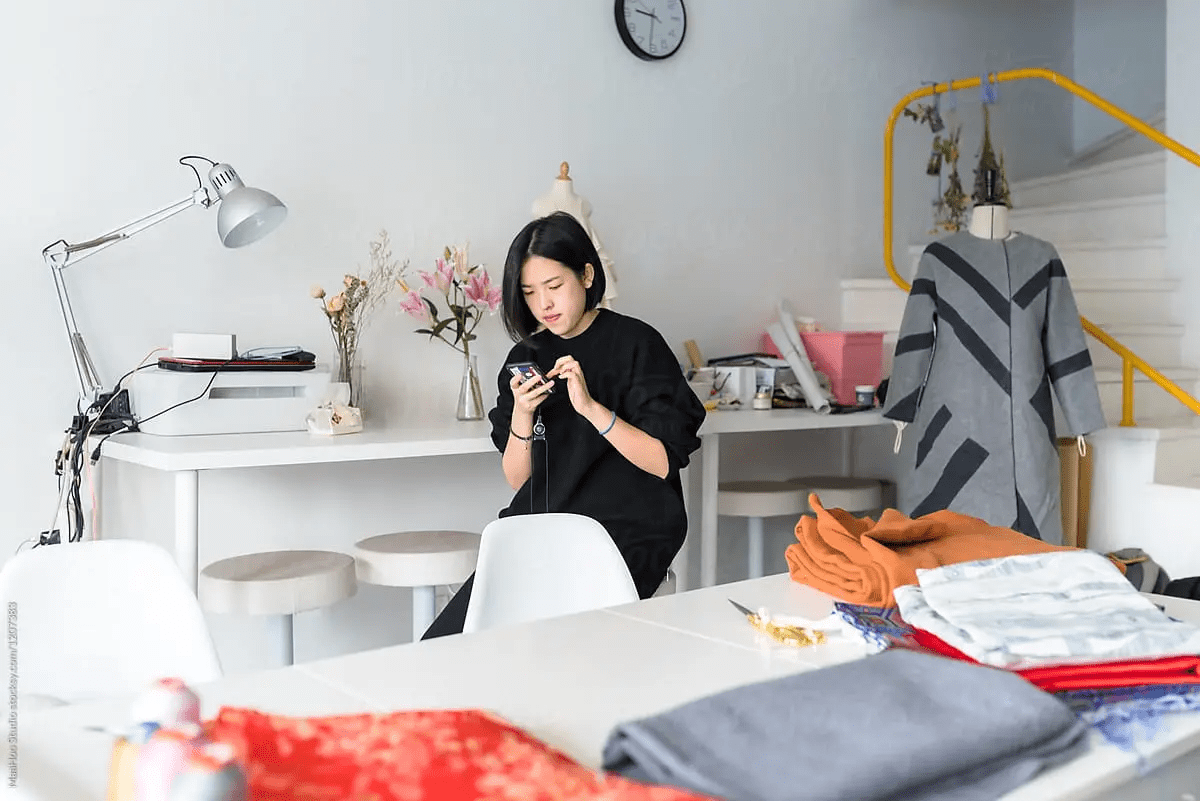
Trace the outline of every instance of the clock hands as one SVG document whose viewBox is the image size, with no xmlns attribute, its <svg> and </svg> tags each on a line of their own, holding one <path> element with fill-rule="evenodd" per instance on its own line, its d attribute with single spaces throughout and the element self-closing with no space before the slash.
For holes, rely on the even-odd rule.
<svg viewBox="0 0 1200 801">
<path fill-rule="evenodd" d="M 633 9 L 638 13 L 651 18 L 650 29 L 648 40 L 653 48 L 654 23 L 659 20 L 655 12 L 648 12 L 641 9 Z"/>
</svg>

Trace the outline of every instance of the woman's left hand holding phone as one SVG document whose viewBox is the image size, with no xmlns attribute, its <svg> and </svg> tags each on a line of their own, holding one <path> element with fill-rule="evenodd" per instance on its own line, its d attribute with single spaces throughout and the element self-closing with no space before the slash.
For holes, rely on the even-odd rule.
<svg viewBox="0 0 1200 801">
<path fill-rule="evenodd" d="M 527 420 L 532 421 L 534 410 L 540 406 L 554 385 L 553 381 L 542 381 L 539 377 L 524 378 L 518 373 L 509 382 L 509 386 L 512 391 L 512 417 L 516 418 L 519 413 Z"/>
</svg>

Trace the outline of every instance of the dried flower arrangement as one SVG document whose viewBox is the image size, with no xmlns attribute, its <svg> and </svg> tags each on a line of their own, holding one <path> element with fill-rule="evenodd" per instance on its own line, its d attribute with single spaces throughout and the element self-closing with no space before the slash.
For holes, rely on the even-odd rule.
<svg viewBox="0 0 1200 801">
<path fill-rule="evenodd" d="M 903 114 L 920 125 L 927 125 L 934 134 L 930 156 L 926 166 L 926 174 L 939 178 L 938 196 L 934 203 L 934 227 L 931 233 L 942 231 L 955 232 L 965 227 L 970 204 L 999 202 L 1011 208 L 1012 204 L 1004 166 L 1003 154 L 994 149 L 990 134 L 990 105 L 995 102 L 994 94 L 987 94 L 982 104 L 983 122 L 983 134 L 978 164 L 974 172 L 975 179 L 972 195 L 967 196 L 958 173 L 960 125 L 947 135 L 940 134 L 947 127 L 941 116 L 937 95 L 931 104 L 917 104 L 916 110 L 905 108 Z M 986 177 L 989 172 L 997 177 L 997 185 L 991 196 L 987 196 Z M 943 167 L 948 167 L 946 189 L 942 189 Z"/>
<path fill-rule="evenodd" d="M 1004 168 L 1003 152 L 997 154 L 991 142 L 989 104 L 984 103 L 983 108 L 983 137 L 979 162 L 975 171 L 975 183 L 972 198 L 975 203 L 999 203 L 1011 208 L 1012 202 Z M 999 178 L 991 197 L 988 196 L 986 178 L 988 171 Z"/>
<path fill-rule="evenodd" d="M 962 126 L 956 126 L 952 132 L 945 136 L 940 135 L 945 126 L 936 101 L 931 105 L 918 104 L 916 112 L 906 107 L 903 111 L 904 116 L 911 118 L 919 125 L 928 125 L 934 134 L 930 156 L 926 166 L 926 175 L 939 177 L 938 197 L 934 202 L 934 227 L 931 234 L 939 231 L 956 232 L 965 225 L 968 206 L 968 201 L 958 173 L 959 143 Z M 946 190 L 941 189 L 942 171 L 944 166 L 949 167 Z"/>
<path fill-rule="evenodd" d="M 354 274 L 345 274 L 343 281 L 343 289 L 329 298 L 322 286 L 314 286 L 311 291 L 312 296 L 319 301 L 328 321 L 338 360 L 338 370 L 333 380 L 350 384 L 352 406 L 357 406 L 361 392 L 354 375 L 360 337 L 374 312 L 385 303 L 387 297 L 409 265 L 407 260 L 400 262 L 392 257 L 388 232 L 383 229 L 376 240 L 370 241 L 370 256 L 371 266 L 365 277 Z"/>
</svg>

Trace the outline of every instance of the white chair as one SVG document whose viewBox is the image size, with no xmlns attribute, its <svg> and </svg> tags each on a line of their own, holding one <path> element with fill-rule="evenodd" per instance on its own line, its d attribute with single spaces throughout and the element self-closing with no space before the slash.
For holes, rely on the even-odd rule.
<svg viewBox="0 0 1200 801">
<path fill-rule="evenodd" d="M 8 646 L 5 663 L 17 660 L 17 696 L 45 704 L 127 696 L 142 692 L 161 677 L 178 677 L 191 686 L 221 679 L 222 669 L 201 608 L 171 555 L 159 546 L 139 540 L 115 539 L 43 546 L 16 554 L 0 570 L 0 596 L 6 608 Z"/>
<path fill-rule="evenodd" d="M 273 649 L 282 665 L 292 665 L 294 661 L 294 614 L 328 606 L 356 595 L 357 587 L 354 559 L 348 555 L 330 551 L 284 550 L 246 554 L 217 561 L 204 568 L 198 576 L 198 594 L 203 607 L 213 612 L 269 616 L 272 620 Z"/>
<path fill-rule="evenodd" d="M 417 642 L 432 623 L 437 614 L 435 589 L 439 585 L 463 584 L 475 569 L 480 545 L 480 535 L 474 532 L 437 530 L 396 532 L 370 537 L 356 542 L 354 551 L 358 581 L 375 585 L 412 588 L 412 641 Z"/>
<path fill-rule="evenodd" d="M 465 632 L 559 616 L 637 601 L 639 596 L 625 561 L 608 533 L 600 523 L 588 517 L 563 513 L 508 516 L 489 523 L 482 532 L 478 562 L 464 625 Z"/>
<path fill-rule="evenodd" d="M 747 517 L 748 555 L 748 572 L 750 579 L 764 576 L 764 517 L 788 516 L 798 520 L 807 508 L 807 491 L 788 482 L 772 481 L 742 481 L 721 483 L 718 487 L 717 511 L 720 516 Z"/>
</svg>

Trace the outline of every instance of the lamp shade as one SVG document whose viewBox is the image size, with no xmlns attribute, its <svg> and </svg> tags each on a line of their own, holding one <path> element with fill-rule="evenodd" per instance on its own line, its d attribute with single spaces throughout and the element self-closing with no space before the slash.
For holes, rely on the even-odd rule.
<svg viewBox="0 0 1200 801">
<path fill-rule="evenodd" d="M 227 164 L 217 164 L 210 170 L 209 177 L 221 200 L 217 216 L 218 233 L 222 242 L 226 247 L 237 248 L 253 243 L 270 233 L 283 222 L 287 214 L 286 206 L 275 196 L 263 190 L 246 186 L 232 167 Z"/>
</svg>

